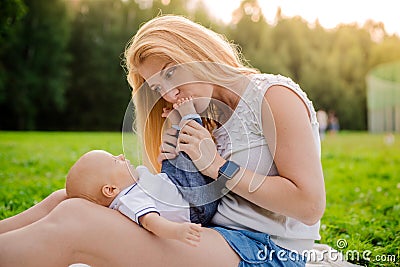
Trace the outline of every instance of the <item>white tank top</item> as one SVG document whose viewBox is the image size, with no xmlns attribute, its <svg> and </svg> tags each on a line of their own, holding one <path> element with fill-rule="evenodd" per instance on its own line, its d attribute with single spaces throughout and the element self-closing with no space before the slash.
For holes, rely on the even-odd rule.
<svg viewBox="0 0 400 267">
<path fill-rule="evenodd" d="M 317 148 L 320 155 L 320 141 L 316 113 L 311 102 L 297 84 L 290 79 L 280 75 L 262 74 L 251 75 L 251 81 L 244 92 L 232 116 L 219 128 L 213 131 L 218 151 L 223 158 L 233 160 L 241 166 L 256 173 L 272 176 L 278 175 L 277 169 L 274 163 L 262 130 L 261 107 L 266 92 L 272 85 L 281 85 L 291 89 L 303 100 L 309 111 L 311 124 Z M 234 193 L 230 192 L 222 198 L 217 212 L 213 218 L 213 223 L 235 229 L 243 229 L 267 233 L 276 244 L 282 247 L 300 252 L 312 248 L 314 240 L 320 240 L 319 229 L 320 222 L 310 227 L 295 219 L 266 210 L 254 204 Z M 286 201 L 283 196 L 281 201 Z"/>
</svg>

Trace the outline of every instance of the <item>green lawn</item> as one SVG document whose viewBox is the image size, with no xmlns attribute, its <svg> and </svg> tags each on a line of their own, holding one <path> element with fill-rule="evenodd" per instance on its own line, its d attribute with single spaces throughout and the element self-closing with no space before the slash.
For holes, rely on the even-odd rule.
<svg viewBox="0 0 400 267">
<path fill-rule="evenodd" d="M 399 266 L 400 228 L 400 135 L 395 135 L 395 142 L 391 145 L 386 144 L 383 135 L 371 135 L 364 133 L 345 132 L 334 136 L 329 136 L 323 141 L 322 156 L 327 195 L 327 208 L 321 223 L 321 241 L 344 253 L 350 261 L 370 266 Z M 95 133 L 23 132 L 0 132 L 0 219 L 16 214 L 38 202 L 53 191 L 64 186 L 64 178 L 69 168 L 80 155 L 91 149 L 104 149 L 116 154 L 124 152 L 121 133 Z M 137 158 L 132 160 L 137 163 Z"/>
</svg>

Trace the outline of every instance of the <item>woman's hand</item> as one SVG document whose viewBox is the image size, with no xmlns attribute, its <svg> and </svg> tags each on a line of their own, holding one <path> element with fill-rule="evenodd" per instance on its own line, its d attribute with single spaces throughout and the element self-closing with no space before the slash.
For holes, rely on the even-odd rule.
<svg viewBox="0 0 400 267">
<path fill-rule="evenodd" d="M 221 166 L 226 162 L 217 152 L 216 146 L 208 130 L 193 120 L 189 120 L 181 123 L 181 130 L 177 142 L 176 152 L 180 152 L 181 151 L 186 153 L 191 159 L 195 165 L 201 173 L 214 179 L 218 178 L 218 171 Z"/>
<path fill-rule="evenodd" d="M 175 158 L 178 154 L 176 150 L 177 143 L 177 139 L 176 134 L 177 134 L 177 130 L 173 128 L 168 128 L 165 132 L 162 137 L 162 143 L 160 147 L 160 153 L 157 159 L 159 163 L 166 159 L 171 159 Z"/>
</svg>

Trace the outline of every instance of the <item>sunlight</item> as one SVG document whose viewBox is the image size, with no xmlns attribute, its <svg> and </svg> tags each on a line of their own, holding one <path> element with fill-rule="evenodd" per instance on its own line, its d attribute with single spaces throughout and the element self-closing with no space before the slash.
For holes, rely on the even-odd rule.
<svg viewBox="0 0 400 267">
<path fill-rule="evenodd" d="M 376 22 L 383 22 L 386 30 L 389 34 L 396 34 L 400 35 L 400 23 L 398 13 L 398 9 L 394 6 L 396 2 L 391 0 L 371 1 L 363 1 L 365 2 L 343 0 L 329 1 L 307 0 L 298 1 L 290 0 L 258 0 L 259 4 L 263 10 L 263 14 L 267 21 L 272 24 L 274 21 L 278 7 L 281 7 L 283 15 L 289 17 L 300 16 L 310 23 L 314 23 L 317 19 L 322 26 L 326 28 L 333 28 L 340 24 L 344 24 L 356 23 L 361 26 L 369 19 L 371 19 Z M 203 0 L 206 5 L 209 9 L 211 14 L 225 23 L 231 23 L 232 13 L 240 4 L 242 0 Z"/>
</svg>

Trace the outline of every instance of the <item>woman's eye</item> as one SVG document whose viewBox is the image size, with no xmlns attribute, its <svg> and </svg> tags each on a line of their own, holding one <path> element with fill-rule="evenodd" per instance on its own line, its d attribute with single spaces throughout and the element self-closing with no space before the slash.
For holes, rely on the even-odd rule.
<svg viewBox="0 0 400 267">
<path fill-rule="evenodd" d="M 174 74 L 176 67 L 172 67 L 165 73 L 165 77 L 168 79 Z"/>
<path fill-rule="evenodd" d="M 162 92 L 161 91 L 161 86 L 160 85 L 156 85 L 152 87 L 152 90 L 158 93 Z"/>
</svg>

